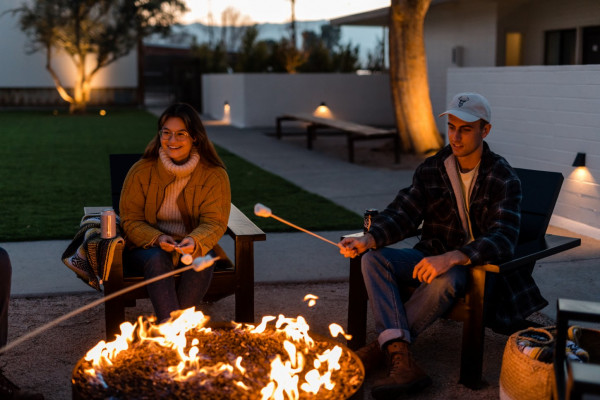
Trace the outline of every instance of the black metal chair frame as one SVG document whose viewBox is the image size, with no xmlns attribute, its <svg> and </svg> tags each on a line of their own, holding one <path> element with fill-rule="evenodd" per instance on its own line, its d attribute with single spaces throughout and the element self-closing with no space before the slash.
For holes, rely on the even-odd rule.
<svg viewBox="0 0 600 400">
<path fill-rule="evenodd" d="M 565 348 L 569 321 L 578 321 L 600 323 L 600 303 L 567 299 L 560 298 L 557 302 L 557 328 L 554 366 L 556 383 L 556 392 L 559 400 L 580 400 L 584 394 L 591 394 L 600 395 L 600 365 L 594 356 L 598 357 L 600 353 L 600 348 L 592 349 L 587 349 L 590 353 L 590 363 L 574 363 L 567 360 L 565 356 Z"/>
</svg>

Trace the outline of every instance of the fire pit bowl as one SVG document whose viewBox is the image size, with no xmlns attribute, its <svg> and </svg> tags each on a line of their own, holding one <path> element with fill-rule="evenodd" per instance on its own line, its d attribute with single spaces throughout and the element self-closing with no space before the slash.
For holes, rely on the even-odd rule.
<svg viewBox="0 0 600 400">
<path fill-rule="evenodd" d="M 165 399 L 261 399 L 280 398 L 317 399 L 321 400 L 350 398 L 361 387 L 365 373 L 363 365 L 357 355 L 344 345 L 332 339 L 308 332 L 308 326 L 302 317 L 293 320 L 279 316 L 274 328 L 267 325 L 275 317 L 265 317 L 259 326 L 234 323 L 212 323 L 198 311 L 204 320 L 194 326 L 185 320 L 185 328 L 170 326 L 180 319 L 158 326 L 140 317 L 135 325 L 125 323 L 121 326 L 122 334 L 112 343 L 101 342 L 75 365 L 72 375 L 72 399 Z"/>
</svg>

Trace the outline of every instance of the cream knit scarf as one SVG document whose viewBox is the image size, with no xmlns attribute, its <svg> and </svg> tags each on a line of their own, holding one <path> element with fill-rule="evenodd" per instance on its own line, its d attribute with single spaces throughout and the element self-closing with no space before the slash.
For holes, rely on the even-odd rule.
<svg viewBox="0 0 600 400">
<path fill-rule="evenodd" d="M 188 160 L 185 164 L 179 165 L 175 164 L 161 148 L 159 150 L 159 157 L 160 161 L 168 172 L 175 176 L 175 180 L 166 186 L 164 199 L 157 214 L 157 227 L 163 232 L 174 237 L 176 240 L 180 240 L 187 235 L 186 229 L 182 219 L 182 215 L 177 205 L 177 199 L 191 177 L 192 173 L 198 164 L 200 158 L 198 153 L 195 148 L 192 148 L 190 156 Z"/>
</svg>

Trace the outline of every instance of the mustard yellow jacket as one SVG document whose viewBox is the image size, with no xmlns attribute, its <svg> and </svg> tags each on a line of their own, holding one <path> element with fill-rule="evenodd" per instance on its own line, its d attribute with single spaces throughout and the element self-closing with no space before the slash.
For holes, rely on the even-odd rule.
<svg viewBox="0 0 600 400">
<path fill-rule="evenodd" d="M 182 216 L 188 234 L 195 242 L 194 258 L 202 256 L 215 247 L 227 229 L 231 203 L 231 195 L 228 175 L 223 168 L 204 165 L 200 160 L 190 179 L 177 200 L 177 204 Z M 126 176 L 121 193 L 120 204 L 120 218 L 127 245 L 131 247 L 142 247 L 147 248 L 153 246 L 158 237 L 163 234 L 157 227 L 157 214 L 164 199 L 166 186 L 176 178 L 169 173 L 158 159 L 142 159 L 134 164 Z"/>
</svg>

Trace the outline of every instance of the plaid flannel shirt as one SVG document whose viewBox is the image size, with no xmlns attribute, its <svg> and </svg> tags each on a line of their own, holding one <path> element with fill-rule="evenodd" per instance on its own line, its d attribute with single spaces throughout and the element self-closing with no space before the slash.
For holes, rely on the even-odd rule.
<svg viewBox="0 0 600 400">
<path fill-rule="evenodd" d="M 462 226 L 455 194 L 443 162 L 453 153 L 448 145 L 435 155 L 424 161 L 415 172 L 411 186 L 401 190 L 387 208 L 374 217 L 369 231 L 373 236 L 378 248 L 400 241 L 415 234 L 422 222 L 422 230 L 420 240 L 414 247 L 428 256 L 441 254 L 454 250 L 459 250 L 469 257 L 472 265 L 491 263 L 496 264 L 508 260 L 513 256 L 519 233 L 521 190 L 520 180 L 506 160 L 490 150 L 485 141 L 478 174 L 471 194 L 469 215 L 475 240 L 467 244 L 467 234 Z M 497 279 L 494 294 L 497 305 L 494 316 L 495 324 L 508 327 L 514 319 L 522 319 L 547 305 L 529 272 L 521 269 Z"/>
</svg>

